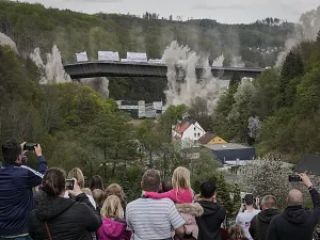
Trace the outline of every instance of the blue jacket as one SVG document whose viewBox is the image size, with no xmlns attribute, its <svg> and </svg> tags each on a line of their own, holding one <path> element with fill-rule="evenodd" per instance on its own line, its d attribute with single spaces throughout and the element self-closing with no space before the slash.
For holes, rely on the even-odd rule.
<svg viewBox="0 0 320 240">
<path fill-rule="evenodd" d="M 42 180 L 43 175 L 47 169 L 47 163 L 42 156 L 38 158 L 39 166 L 37 171 L 25 165 L 20 165 L 22 166 L 5 164 L 0 169 L 0 236 L 11 236 L 28 233 L 28 224 L 30 215 L 33 205 L 33 195 L 32 188 L 40 184 Z"/>
</svg>

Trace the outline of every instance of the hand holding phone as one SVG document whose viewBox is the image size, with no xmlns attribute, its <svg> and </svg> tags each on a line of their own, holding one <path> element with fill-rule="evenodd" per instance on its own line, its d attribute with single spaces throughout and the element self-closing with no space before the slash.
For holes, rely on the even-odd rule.
<svg viewBox="0 0 320 240">
<path fill-rule="evenodd" d="M 66 183 L 65 186 L 66 190 L 73 190 L 74 188 L 75 180 L 73 179 L 66 179 Z"/>
</svg>

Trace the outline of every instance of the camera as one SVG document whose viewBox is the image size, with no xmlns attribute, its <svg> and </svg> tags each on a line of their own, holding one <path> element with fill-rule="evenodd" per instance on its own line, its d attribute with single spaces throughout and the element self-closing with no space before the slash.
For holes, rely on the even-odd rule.
<svg viewBox="0 0 320 240">
<path fill-rule="evenodd" d="M 35 143 L 25 143 L 23 146 L 23 150 L 28 150 L 29 151 L 34 150 L 34 148 L 39 144 Z"/>
<path fill-rule="evenodd" d="M 65 184 L 65 188 L 68 190 L 73 190 L 74 188 L 75 180 L 73 179 L 66 179 Z"/>
<path fill-rule="evenodd" d="M 298 175 L 290 175 L 288 176 L 289 182 L 297 182 L 302 181 L 301 177 Z"/>
</svg>

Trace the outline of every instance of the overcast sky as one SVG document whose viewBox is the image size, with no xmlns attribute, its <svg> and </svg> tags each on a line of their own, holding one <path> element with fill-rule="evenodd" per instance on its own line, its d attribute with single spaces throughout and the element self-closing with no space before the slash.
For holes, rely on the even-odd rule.
<svg viewBox="0 0 320 240">
<path fill-rule="evenodd" d="M 184 21 L 190 18 L 208 18 L 213 19 L 223 23 L 247 23 L 256 21 L 258 19 L 263 19 L 267 17 L 275 17 L 293 22 L 297 22 L 301 14 L 307 11 L 314 9 L 320 5 L 320 0 L 224 0 L 220 1 L 212 0 L 18 0 L 21 1 L 33 3 L 37 2 L 47 6 L 63 9 L 69 9 L 86 13 L 95 13 L 99 12 L 110 13 L 129 13 L 141 16 L 145 11 L 158 13 L 162 16 L 167 18 L 171 13 L 174 17 L 182 16 Z"/>
</svg>

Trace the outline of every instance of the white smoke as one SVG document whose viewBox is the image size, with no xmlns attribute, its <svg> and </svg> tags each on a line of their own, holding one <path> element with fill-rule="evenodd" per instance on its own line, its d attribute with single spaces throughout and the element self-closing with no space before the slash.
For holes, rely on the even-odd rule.
<svg viewBox="0 0 320 240">
<path fill-rule="evenodd" d="M 224 60 L 224 56 L 223 54 L 221 55 L 215 59 L 212 63 L 212 67 L 223 67 Z"/>
<path fill-rule="evenodd" d="M 30 57 L 37 66 L 41 72 L 41 80 L 38 82 L 41 84 L 54 84 L 71 82 L 71 78 L 70 77 L 65 71 L 62 62 L 61 54 L 59 50 L 56 45 L 53 45 L 51 53 L 46 54 L 47 58 L 45 64 L 41 57 L 41 52 L 39 48 L 36 48 L 33 53 L 30 54 Z"/>
<path fill-rule="evenodd" d="M 292 48 L 296 46 L 300 43 L 304 41 L 312 41 L 316 40 L 318 32 L 320 31 L 320 7 L 318 7 L 318 8 L 305 13 L 301 15 L 299 23 L 295 25 L 295 27 L 293 35 L 288 39 L 287 40 L 285 44 L 285 50 L 279 53 L 276 63 L 276 66 L 280 66 L 283 62 L 285 59 L 286 55 L 290 52 Z"/>
<path fill-rule="evenodd" d="M 0 46 L 8 46 L 17 54 L 19 54 L 18 51 L 16 44 L 12 39 L 5 34 L 0 32 Z"/>
<path fill-rule="evenodd" d="M 86 78 L 80 79 L 80 82 L 84 84 L 88 85 L 105 97 L 109 97 L 109 80 L 105 77 L 101 77 L 97 78 Z"/>
<path fill-rule="evenodd" d="M 212 112 L 220 94 L 219 80 L 211 75 L 211 68 L 209 65 L 207 58 L 201 58 L 187 46 L 180 46 L 175 40 L 165 50 L 162 59 L 167 65 L 168 69 L 167 74 L 168 88 L 165 92 L 166 95 L 167 105 L 175 105 L 184 104 L 191 107 L 192 102 L 195 98 L 199 97 L 207 101 L 208 112 Z M 200 67 L 204 69 L 204 71 L 198 82 L 196 72 L 196 67 Z M 178 76 L 176 69 L 180 69 Z"/>
<path fill-rule="evenodd" d="M 242 61 L 242 57 L 240 56 L 233 56 L 231 60 L 230 66 L 233 67 L 245 67 L 245 63 Z"/>
</svg>

